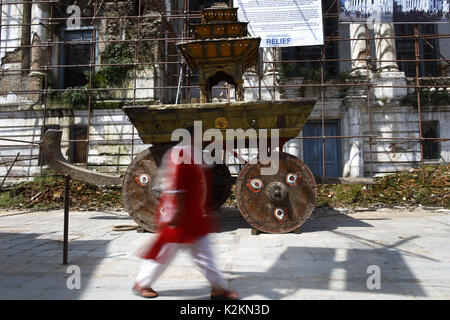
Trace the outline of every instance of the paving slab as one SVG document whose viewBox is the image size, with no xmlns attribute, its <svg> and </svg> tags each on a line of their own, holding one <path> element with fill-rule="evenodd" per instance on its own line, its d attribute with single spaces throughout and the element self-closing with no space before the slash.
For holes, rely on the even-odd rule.
<svg viewBox="0 0 450 320">
<path fill-rule="evenodd" d="M 450 299 L 450 215 L 430 210 L 384 210 L 361 212 L 349 215 L 338 213 L 328 214 L 316 213 L 302 226 L 300 234 L 266 234 L 252 235 L 252 229 L 234 207 L 219 211 L 219 230 L 210 236 L 216 263 L 233 289 L 238 291 L 242 299 L 293 299 L 298 300 L 321 299 Z M 55 210 L 11 215 L 0 211 L 0 299 L 98 299 L 102 300 L 143 299 L 132 294 L 131 288 L 141 262 L 135 255 L 136 250 L 155 234 L 132 231 L 113 231 L 114 225 L 135 224 L 131 219 L 102 212 L 70 212 L 69 253 L 69 265 L 62 265 L 63 210 Z M 159 299 L 209 299 L 209 285 L 198 269 L 187 251 L 182 250 L 154 286 L 160 294 Z M 74 288 L 76 274 L 71 266 L 79 269 L 80 287 Z M 373 287 L 375 279 L 379 279 L 379 288 Z"/>
</svg>

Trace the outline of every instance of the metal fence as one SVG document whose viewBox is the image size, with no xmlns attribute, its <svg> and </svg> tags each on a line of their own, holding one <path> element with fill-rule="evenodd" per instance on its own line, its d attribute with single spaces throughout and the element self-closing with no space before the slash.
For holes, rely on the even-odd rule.
<svg viewBox="0 0 450 320">
<path fill-rule="evenodd" d="M 96 167 L 95 163 L 90 163 L 92 147 L 113 144 L 126 146 L 123 156 L 132 159 L 143 145 L 132 125 L 130 134 L 116 134 L 104 139 L 92 134 L 92 121 L 96 103 L 102 102 L 99 96 L 120 92 L 133 93 L 125 98 L 117 100 L 122 103 L 137 104 L 141 103 L 138 92 L 153 90 L 167 102 L 189 103 L 193 101 L 192 92 L 199 89 L 196 83 L 197 75 L 189 69 L 174 46 L 178 42 L 192 39 L 188 25 L 200 17 L 200 8 L 212 1 L 178 1 L 178 8 L 166 9 L 161 1 L 128 1 L 135 9 L 135 14 L 114 16 L 105 14 L 106 0 L 76 1 L 10 1 L 0 0 L 0 39 L 3 65 L 8 54 L 21 50 L 21 66 L 10 69 L 2 68 L 0 78 L 17 75 L 21 80 L 14 90 L 0 88 L 0 96 L 31 97 L 36 101 L 31 109 L 41 118 L 38 125 L 26 124 L 2 125 L 0 129 L 17 131 L 31 129 L 40 133 L 20 134 L 0 137 L 0 165 L 11 178 L 27 178 L 43 172 L 44 163 L 39 160 L 39 149 L 42 133 L 50 124 L 48 120 L 55 104 L 52 99 L 57 93 L 78 92 L 87 96 L 83 110 L 87 118 L 86 139 L 63 139 L 65 145 L 78 142 L 85 143 L 85 166 Z M 380 142 L 417 143 L 420 147 L 420 165 L 423 169 L 426 163 L 424 156 L 424 146 L 429 140 L 444 146 L 449 137 L 426 137 L 423 131 L 424 92 L 440 92 L 446 95 L 450 82 L 443 76 L 438 77 L 439 83 L 428 83 L 419 70 L 423 63 L 449 64 L 449 60 L 433 44 L 431 40 L 448 41 L 449 34 L 430 33 L 421 34 L 422 25 L 415 25 L 413 34 L 385 37 L 380 39 L 414 40 L 414 59 L 379 60 L 371 54 L 371 43 L 381 37 L 372 35 L 367 25 L 364 38 L 353 38 L 340 35 L 338 25 L 338 2 L 334 1 L 323 1 L 323 17 L 325 26 L 329 20 L 337 27 L 325 36 L 325 44 L 320 47 L 320 55 L 310 59 L 285 59 L 273 50 L 274 59 L 266 60 L 262 56 L 257 73 L 270 63 L 274 74 L 274 83 L 243 87 L 245 89 L 258 89 L 260 99 L 263 90 L 277 92 L 289 90 L 298 91 L 307 88 L 316 88 L 320 110 L 321 135 L 295 138 L 302 140 L 320 140 L 322 145 L 321 163 L 325 177 L 325 141 L 335 140 L 360 139 L 368 145 L 369 160 L 367 175 L 373 176 L 373 146 Z M 414 103 L 417 111 L 418 131 L 416 137 L 403 137 L 399 135 L 384 136 L 372 128 L 372 114 L 376 105 L 373 99 L 373 90 L 383 88 L 405 88 L 415 95 Z M 327 94 L 331 88 L 356 89 L 364 90 L 365 102 L 368 117 L 367 132 L 359 135 L 325 135 Z M 372 82 L 369 75 L 371 66 L 383 62 L 406 63 L 415 64 L 415 75 L 404 85 L 381 85 Z M 132 74 L 132 86 L 113 86 L 99 87 L 95 82 L 95 74 L 100 68 L 113 66 L 126 67 Z M 275 72 L 279 72 L 288 65 L 296 67 L 318 65 L 316 81 L 293 84 L 276 81 Z M 68 18 L 67 5 L 78 5 L 81 9 L 80 24 L 90 35 L 88 39 L 67 40 L 60 34 Z M 356 60 L 364 61 L 367 69 L 365 78 L 351 79 L 340 79 L 337 75 L 331 83 L 326 70 L 341 63 L 352 63 Z M 63 69 L 88 69 L 85 88 L 67 88 L 55 85 L 52 77 Z M 89 46 L 89 63 L 63 63 L 53 56 L 60 48 L 72 44 L 85 44 Z M 112 43 L 131 46 L 133 55 L 127 62 L 109 63 L 100 62 L 98 49 Z M 366 53 L 364 59 L 354 59 L 350 57 L 328 56 L 328 49 L 335 44 L 362 40 L 366 42 Z M 142 87 L 138 85 L 139 68 L 145 66 L 157 67 L 164 71 L 165 80 L 158 85 Z M 108 21 L 122 21 L 127 28 L 133 28 L 132 37 L 123 36 L 106 39 L 100 35 Z M 20 43 L 11 45 L 9 40 L 1 37 L 14 28 L 21 28 Z M 16 175 L 10 167 L 27 165 L 40 168 L 33 173 Z M 140 58 L 151 45 L 162 48 L 152 61 Z M 0 105 L 0 113 L 9 114 L 22 111 L 17 106 L 24 103 Z M 153 20 L 157 18 L 160 29 L 150 38 L 143 30 Z M 42 82 L 34 88 L 25 84 L 30 81 L 29 72 L 41 73 Z M 31 32 L 32 28 L 43 28 L 46 38 L 35 42 Z M 22 18 L 14 22 L 14 17 L 8 17 L 13 6 L 22 7 Z M 38 6 L 45 6 L 46 13 L 36 20 L 30 13 Z M 424 46 L 436 53 L 434 58 L 426 58 L 420 54 Z M 123 171 L 127 163 L 115 166 L 117 171 Z M 449 104 L 443 104 L 444 113 L 449 111 Z M 19 150 L 28 148 L 35 151 L 26 150 L 27 156 Z M 233 7 L 233 0 L 228 4 Z M 10 150 L 9 154 L 1 151 Z M 5 172 L 0 178 L 5 179 Z"/>
</svg>

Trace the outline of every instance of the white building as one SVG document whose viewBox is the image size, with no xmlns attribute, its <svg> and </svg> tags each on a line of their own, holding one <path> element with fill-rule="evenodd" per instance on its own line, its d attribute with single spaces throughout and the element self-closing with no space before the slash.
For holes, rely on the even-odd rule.
<svg viewBox="0 0 450 320">
<path fill-rule="evenodd" d="M 441 1 L 443 0 L 401 0 L 399 4 L 402 8 L 402 12 L 407 12 L 415 10 L 420 11 L 431 13 L 433 13 L 441 11 L 448 12 L 448 8 L 449 8 L 447 0 Z"/>
<path fill-rule="evenodd" d="M 345 0 L 344 5 L 345 10 L 351 13 L 356 13 L 365 14 L 369 15 L 374 13 L 389 14 L 393 12 L 393 0 Z M 440 12 L 438 11 L 448 12 L 449 8 L 449 4 L 447 0 L 442 1 L 442 0 L 395 0 L 401 7 L 401 12 L 407 12 L 415 10 L 420 11 L 431 13 Z"/>
<path fill-rule="evenodd" d="M 344 3 L 345 10 L 351 13 L 358 13 L 370 15 L 374 13 L 389 14 L 393 13 L 393 0 L 346 0 Z"/>
<path fill-rule="evenodd" d="M 301 139 L 305 136 L 322 136 L 321 119 L 324 115 L 326 135 L 348 137 L 340 139 L 328 139 L 326 143 L 326 173 L 314 172 L 320 175 L 354 177 L 391 173 L 421 165 L 418 103 L 401 100 L 408 94 L 414 94 L 416 67 L 414 60 L 414 38 L 395 40 L 392 36 L 414 34 L 409 25 L 376 24 L 369 41 L 363 24 L 340 24 L 330 18 L 324 18 L 325 35 L 329 37 L 338 30 L 337 36 L 351 41 L 329 41 L 325 56 L 325 72 L 334 71 L 334 76 L 350 72 L 367 76 L 371 88 L 369 98 L 364 89 L 344 90 L 350 78 L 335 80 L 324 89 L 322 102 L 320 79 L 304 79 L 303 75 L 286 75 L 277 61 L 294 60 L 307 71 L 320 70 L 320 57 L 324 46 L 289 48 L 261 48 L 261 78 L 255 70 L 244 74 L 245 100 L 274 100 L 282 98 L 317 97 L 317 103 L 309 120 L 308 129 L 300 133 L 300 138 L 287 142 L 287 150 L 302 160 L 312 169 L 322 169 L 322 139 Z M 104 19 L 97 26 L 99 41 L 91 46 L 89 41 L 75 41 L 78 52 L 63 52 L 66 45 L 59 40 L 60 32 L 71 39 L 91 39 L 92 29 L 65 30 L 63 26 L 54 34 L 39 24 L 33 24 L 28 32 L 32 46 L 29 56 L 20 55 L 28 46 L 21 47 L 21 40 L 25 37 L 22 28 L 23 4 L 2 1 L 1 47 L 0 104 L 0 138 L 9 139 L 0 141 L 0 179 L 4 177 L 11 162 L 20 151 L 20 161 L 15 164 L 10 174 L 13 178 L 39 175 L 41 168 L 39 142 L 44 131 L 49 128 L 63 129 L 63 154 L 75 163 L 104 172 L 123 173 L 134 156 L 149 146 L 142 143 L 118 100 L 134 103 L 131 97 L 136 90 L 136 104 L 155 103 L 174 103 L 179 78 L 177 52 L 169 41 L 159 41 L 160 47 L 154 48 L 156 61 L 171 61 L 154 67 L 145 62 L 145 68 L 136 70 L 136 81 L 127 81 L 129 95 L 119 97 L 120 90 L 107 101 L 96 101 L 95 108 L 89 110 L 47 100 L 46 107 L 42 97 L 31 97 L 33 91 L 43 92 L 42 73 L 49 62 L 48 82 L 55 88 L 64 89 L 68 87 L 60 78 L 74 80 L 74 72 L 64 72 L 61 65 L 90 65 L 89 52 L 84 58 L 76 54 L 92 48 L 93 58 L 100 58 L 105 47 L 104 39 L 135 39 L 135 24 L 125 19 Z M 438 84 L 450 84 L 450 68 L 446 61 L 439 61 L 440 55 L 450 57 L 449 24 L 427 24 L 421 29 L 434 28 L 430 33 L 444 35 L 430 40 L 434 48 L 421 44 L 421 59 L 437 60 L 419 64 L 419 79 L 423 85 L 432 87 L 428 93 L 421 95 L 422 132 L 430 131 L 429 138 L 450 138 L 450 102 L 433 104 L 429 97 L 437 92 L 444 95 L 450 91 Z M 347 0 L 344 7 L 351 12 L 362 8 L 368 14 L 375 12 L 392 13 L 392 0 Z M 131 1 L 103 1 L 102 17 L 132 16 L 135 9 Z M 450 140 L 431 145 L 425 162 L 450 163 Z M 149 13 L 143 31 L 150 32 L 166 24 L 156 22 L 162 15 Z M 166 10 L 184 10 L 184 0 L 166 0 Z M 45 16 L 36 2 L 31 10 L 29 19 L 45 21 Z M 192 76 L 188 84 L 192 89 L 183 88 L 182 94 L 192 101 L 196 78 Z M 175 30 L 183 30 L 183 19 L 174 19 L 169 21 Z M 448 1 L 435 1 L 432 8 L 448 7 Z M 368 135 L 381 138 L 370 142 L 362 137 Z M 295 55 L 285 57 L 287 49 L 297 50 Z M 45 46 L 46 40 L 53 41 L 53 46 Z M 29 66 L 21 68 L 25 57 Z M 174 37 L 168 33 L 161 33 L 168 38 Z M 67 140 L 80 140 L 78 145 Z M 89 137 L 89 144 L 81 143 Z M 25 145 L 17 140 L 30 142 Z M 404 140 L 391 140 L 397 137 Z"/>
</svg>

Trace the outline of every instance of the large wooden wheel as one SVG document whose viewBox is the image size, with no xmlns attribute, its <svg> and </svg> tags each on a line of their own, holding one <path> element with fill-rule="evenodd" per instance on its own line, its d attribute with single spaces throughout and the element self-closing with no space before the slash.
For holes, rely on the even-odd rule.
<svg viewBox="0 0 450 320">
<path fill-rule="evenodd" d="M 269 167 L 260 163 L 255 164 L 247 163 L 241 171 L 236 182 L 236 197 L 238 206 L 241 213 L 245 220 L 253 227 L 263 232 L 272 233 L 284 233 L 292 231 L 302 225 L 310 216 L 315 207 L 316 187 L 315 180 L 311 172 L 304 163 L 297 158 L 287 153 L 279 153 L 279 169 L 277 173 L 273 175 L 261 175 L 261 167 Z"/>
<path fill-rule="evenodd" d="M 160 167 L 161 161 L 165 153 L 171 146 L 171 144 L 162 144 L 150 148 L 138 154 L 132 161 L 126 171 L 123 181 L 122 190 L 123 204 L 125 209 L 139 226 L 148 231 L 152 232 L 156 231 L 157 227 L 154 214 L 159 203 L 159 196 L 158 191 L 153 188 L 159 166 Z M 212 171 L 213 189 L 213 208 L 218 209 L 227 199 L 231 192 L 232 184 L 232 180 L 231 175 L 227 166 L 222 164 L 213 165 Z"/>
<path fill-rule="evenodd" d="M 159 195 L 153 189 L 154 184 L 158 168 L 165 153 L 170 148 L 171 144 L 163 144 L 161 145 L 153 146 L 139 153 L 131 162 L 127 169 L 123 180 L 122 189 L 122 195 L 124 208 L 138 225 L 147 231 L 154 232 L 157 228 L 154 214 L 159 203 L 158 199 Z"/>
</svg>

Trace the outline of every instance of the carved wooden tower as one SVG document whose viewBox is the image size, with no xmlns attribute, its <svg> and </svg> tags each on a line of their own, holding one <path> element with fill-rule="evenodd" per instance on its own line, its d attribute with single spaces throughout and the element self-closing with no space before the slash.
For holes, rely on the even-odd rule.
<svg viewBox="0 0 450 320">
<path fill-rule="evenodd" d="M 248 22 L 239 22 L 237 19 L 237 12 L 238 8 L 230 8 L 224 3 L 218 3 L 207 9 L 204 9 L 201 13 L 201 24 L 191 26 L 191 32 L 195 40 L 184 42 L 177 44 L 180 51 L 191 69 L 199 71 L 200 103 L 211 102 L 211 88 L 222 81 L 226 81 L 230 84 L 234 85 L 237 95 L 236 99 L 239 101 L 244 101 L 243 80 L 243 73 L 258 62 L 258 51 L 260 42 L 260 38 L 255 38 L 249 37 L 247 26 Z"/>
</svg>

